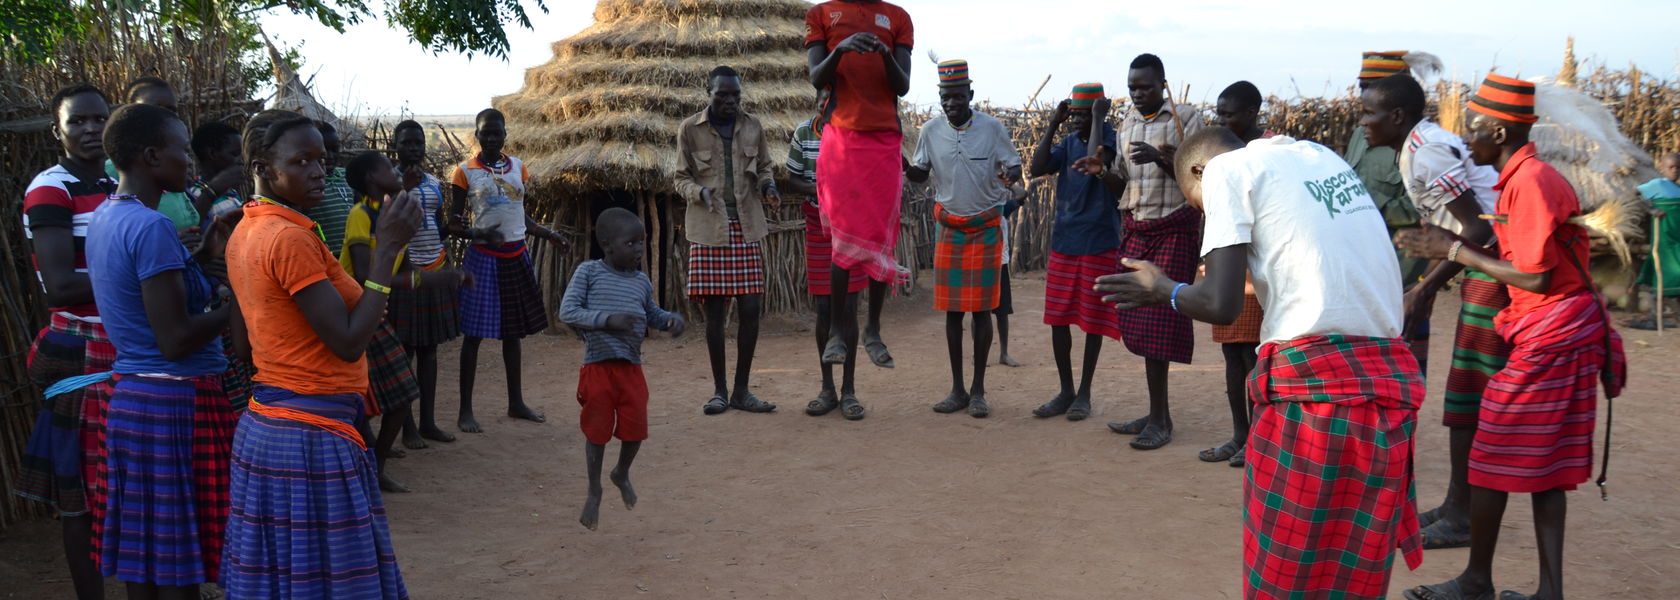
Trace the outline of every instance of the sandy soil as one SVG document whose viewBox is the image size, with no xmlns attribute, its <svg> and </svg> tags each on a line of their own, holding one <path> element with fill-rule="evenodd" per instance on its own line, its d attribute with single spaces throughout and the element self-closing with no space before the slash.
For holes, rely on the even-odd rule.
<svg viewBox="0 0 1680 600">
<path fill-rule="evenodd" d="M 801 414 L 816 389 L 816 351 L 808 326 L 794 318 L 767 326 L 755 367 L 755 393 L 782 406 L 775 414 L 702 416 L 699 407 L 710 387 L 702 333 L 647 344 L 652 434 L 632 473 L 642 501 L 627 513 L 609 487 L 599 532 L 586 531 L 576 521 L 585 486 L 581 435 L 576 428 L 575 379 L 582 346 L 570 338 L 544 335 L 526 342 L 526 398 L 551 418 L 542 426 L 498 417 L 502 386 L 499 347 L 487 343 L 482 354 L 479 415 L 488 432 L 395 460 L 392 472 L 418 491 L 387 497 L 391 527 L 406 581 L 415 598 L 1240 598 L 1240 470 L 1197 461 L 1194 454 L 1229 437 L 1219 350 L 1199 324 L 1195 364 L 1172 369 L 1177 440 L 1159 452 L 1135 452 L 1102 424 L 1139 415 L 1145 405 L 1141 361 L 1114 343 L 1105 346 L 1093 418 L 1082 423 L 1033 419 L 1028 411 L 1057 390 L 1047 327 L 1041 325 L 1042 275 L 1025 273 L 1015 279 L 1014 355 L 1026 366 L 990 370 L 991 419 L 930 412 L 949 386 L 941 316 L 930 309 L 930 293 L 889 301 L 887 334 L 900 366 L 894 371 L 861 366 L 858 388 L 870 415 L 860 423 Z M 1680 386 L 1680 333 L 1626 331 L 1633 383 L 1618 405 L 1610 502 L 1589 489 L 1573 494 L 1566 553 L 1567 585 L 1573 598 L 1680 598 L 1680 483 L 1673 463 L 1659 456 L 1660 438 L 1680 428 L 1672 390 Z M 68 597 L 54 522 L 18 525 L 0 537 L 0 597 Z M 1426 508 L 1441 499 L 1447 477 L 1445 428 L 1437 426 L 1456 301 L 1444 296 L 1436 308 L 1430 401 L 1421 412 L 1418 457 L 1419 500 Z M 1507 513 L 1495 573 L 1501 587 L 1532 592 L 1537 569 L 1528 502 L 1516 497 Z M 1391 591 L 1450 578 L 1463 568 L 1467 549 L 1431 551 L 1416 573 L 1397 565 Z M 454 416 L 455 350 L 444 352 L 443 415 Z"/>
</svg>

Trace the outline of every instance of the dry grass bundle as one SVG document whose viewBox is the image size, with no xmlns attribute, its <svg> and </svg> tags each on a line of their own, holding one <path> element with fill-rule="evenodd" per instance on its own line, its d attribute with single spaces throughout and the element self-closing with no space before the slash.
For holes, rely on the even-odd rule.
<svg viewBox="0 0 1680 600">
<path fill-rule="evenodd" d="M 608 0 L 599 2 L 593 16 L 596 21 L 601 22 L 632 18 L 648 18 L 672 21 L 698 17 L 734 17 L 749 16 L 763 18 L 792 19 L 803 19 L 809 5 L 796 4 L 777 0 Z"/>
<path fill-rule="evenodd" d="M 755 17 L 686 17 L 677 22 L 638 15 L 634 17 L 608 22 L 600 22 L 584 30 L 577 35 L 555 45 L 557 56 L 563 58 L 600 53 L 605 53 L 623 58 L 742 55 L 801 46 L 804 34 L 804 22 Z"/>
<path fill-rule="evenodd" d="M 588 55 L 565 62 L 553 62 L 528 71 L 525 80 L 526 92 L 544 94 L 600 86 L 637 85 L 704 88 L 705 74 L 718 64 L 718 57 L 651 57 L 623 58 Z M 749 86 L 768 81 L 793 81 L 806 79 L 805 53 L 794 47 L 752 55 L 733 58 L 729 64 L 738 71 Z M 810 86 L 806 85 L 806 96 L 812 96 Z"/>
</svg>

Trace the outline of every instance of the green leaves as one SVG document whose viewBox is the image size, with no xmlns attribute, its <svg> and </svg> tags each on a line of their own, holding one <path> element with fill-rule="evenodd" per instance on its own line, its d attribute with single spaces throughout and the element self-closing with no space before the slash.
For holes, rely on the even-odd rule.
<svg viewBox="0 0 1680 600">
<path fill-rule="evenodd" d="M 391 24 L 406 29 L 411 39 L 434 53 L 449 50 L 470 56 L 477 53 L 505 59 L 509 46 L 503 24 L 511 21 L 527 29 L 531 28 L 529 17 L 520 0 L 389 0 L 386 17 Z M 535 0 L 536 7 L 546 14 L 547 8 L 542 0 Z"/>
<path fill-rule="evenodd" d="M 0 58 L 21 64 L 34 64 L 50 62 L 61 40 L 83 36 L 87 33 L 86 20 L 78 18 L 78 10 L 86 7 L 78 7 L 65 0 L 9 0 L 0 4 L 0 24 L 4 24 L 4 29 L 0 29 L 0 39 L 5 42 L 0 49 Z"/>
</svg>

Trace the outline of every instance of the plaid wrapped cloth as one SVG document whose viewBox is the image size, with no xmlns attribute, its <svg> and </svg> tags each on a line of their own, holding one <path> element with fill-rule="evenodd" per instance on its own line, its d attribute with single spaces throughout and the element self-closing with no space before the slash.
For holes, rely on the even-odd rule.
<svg viewBox="0 0 1680 600">
<path fill-rule="evenodd" d="M 1217 343 L 1259 343 L 1261 326 L 1263 319 L 1263 310 L 1254 294 L 1245 294 L 1243 308 L 1236 321 L 1228 325 L 1215 325 L 1211 326 L 1212 334 L 1212 340 Z"/>
<path fill-rule="evenodd" d="M 900 229 L 902 182 L 902 131 L 855 131 L 831 124 L 824 127 L 817 164 L 817 184 L 824 227 L 833 241 L 833 262 L 848 271 L 861 269 L 873 280 L 899 284 L 909 280 L 909 268 L 897 263 L 894 253 Z"/>
<path fill-rule="evenodd" d="M 808 292 L 814 296 L 831 296 L 832 240 L 822 226 L 820 208 L 815 201 L 804 203 L 803 208 L 805 219 L 805 243 Z M 848 293 L 856 293 L 866 289 L 869 281 L 868 274 L 859 268 L 848 272 Z"/>
<path fill-rule="evenodd" d="M 231 487 L 232 506 L 228 520 L 223 586 L 229 598 L 345 598 L 395 600 L 407 597 L 389 535 L 372 451 L 321 427 L 294 420 L 246 412 L 234 436 Z M 253 395 L 262 405 L 300 411 L 352 425 L 359 416 L 362 401 L 356 395 L 300 396 L 283 389 L 258 384 Z"/>
<path fill-rule="evenodd" d="M 1513 343 L 1507 365 L 1489 380 L 1481 405 L 1478 427 L 1469 458 L 1469 481 L 1472 485 L 1514 493 L 1530 493 L 1557 489 L 1572 490 L 1591 475 L 1598 378 L 1605 363 L 1607 318 L 1592 294 L 1583 292 L 1500 324 L 1499 333 Z M 1625 382 L 1625 364 L 1619 336 L 1611 329 L 1613 367 Z"/>
<path fill-rule="evenodd" d="M 464 254 L 463 267 L 475 279 L 472 287 L 459 289 L 460 332 L 468 337 L 499 339 L 522 338 L 540 332 L 548 327 L 548 319 L 525 242 L 518 241 L 495 247 L 473 244 Z"/>
<path fill-rule="evenodd" d="M 448 289 L 433 288 L 416 290 L 394 289 L 388 300 L 387 319 L 396 336 L 405 346 L 416 347 L 436 346 L 460 336 L 460 321 L 456 304 L 456 292 Z M 429 271 L 441 268 L 444 262 L 440 261 L 431 267 L 422 269 Z"/>
<path fill-rule="evenodd" d="M 1511 352 L 1511 345 L 1495 330 L 1493 322 L 1496 315 L 1510 304 L 1510 296 L 1505 285 L 1480 272 L 1466 269 L 1461 286 L 1462 302 L 1457 324 L 1451 364 L 1447 380 L 1442 424 L 1449 427 L 1476 427 L 1483 394 L 1490 378 L 1505 367 Z"/>
<path fill-rule="evenodd" d="M 1417 409 L 1426 392 L 1414 358 L 1399 340 L 1335 335 L 1311 337 L 1262 345 L 1248 389 L 1258 408 L 1247 448 L 1247 470 L 1244 486 L 1244 531 L 1245 599 L 1341 598 L 1382 598 L 1386 594 L 1395 548 L 1402 550 L 1409 568 L 1416 569 L 1422 558 L 1412 470 L 1413 438 Z"/>
<path fill-rule="evenodd" d="M 120 581 L 175 586 L 217 581 L 229 506 L 229 458 L 236 419 L 227 402 L 220 374 L 186 378 L 168 378 L 132 375 L 119 376 L 112 392 L 108 423 L 109 503 L 102 535 L 101 568 L 104 576 L 114 576 Z"/>
<path fill-rule="evenodd" d="M 706 296 L 738 296 L 763 293 L 765 285 L 765 270 L 760 242 L 745 242 L 739 220 L 731 218 L 728 222 L 730 243 L 726 246 L 712 246 L 690 243 L 687 267 L 687 295 L 696 298 Z"/>
<path fill-rule="evenodd" d="M 995 207 L 971 216 L 956 216 L 945 210 L 942 205 L 934 204 L 933 214 L 937 227 L 934 255 L 934 309 L 947 312 L 982 312 L 996 309 L 1000 298 L 999 279 L 1002 255 L 1001 208 Z"/>
<path fill-rule="evenodd" d="M 87 386 L 79 393 L 68 393 L 45 401 L 20 462 L 20 472 L 13 488 L 15 494 L 50 504 L 67 517 L 91 514 L 95 531 L 93 551 L 97 560 L 100 527 L 105 507 L 105 418 L 110 390 L 108 381 Z M 28 362 L 29 377 L 42 388 L 69 377 L 110 371 L 117 354 L 101 324 L 68 317 L 61 313 L 54 313 L 31 347 Z"/>
<path fill-rule="evenodd" d="M 1105 336 L 1117 340 L 1121 339 L 1117 313 L 1113 306 L 1102 301 L 1102 294 L 1093 289 L 1095 277 L 1113 274 L 1119 270 L 1119 250 L 1113 249 L 1096 255 L 1067 255 L 1052 250 L 1046 266 L 1046 281 L 1044 323 L 1051 326 L 1077 326 L 1086 333 Z"/>
<path fill-rule="evenodd" d="M 381 323 L 371 339 L 366 351 L 372 404 L 368 407 L 370 416 L 395 412 L 407 407 L 421 396 L 418 380 L 401 342 L 388 321 Z"/>
<path fill-rule="evenodd" d="M 1187 206 L 1159 219 L 1144 221 L 1134 219 L 1129 212 L 1122 215 L 1123 236 L 1120 257 L 1145 260 L 1160 268 L 1168 277 L 1178 281 L 1193 281 L 1199 261 L 1202 211 Z M 1192 322 L 1189 318 L 1172 310 L 1169 306 L 1164 305 L 1119 311 L 1118 319 L 1123 341 L 1128 350 L 1145 358 L 1184 363 L 1191 363 L 1194 345 Z M 1129 268 L 1121 267 L 1119 272 L 1131 272 Z"/>
</svg>

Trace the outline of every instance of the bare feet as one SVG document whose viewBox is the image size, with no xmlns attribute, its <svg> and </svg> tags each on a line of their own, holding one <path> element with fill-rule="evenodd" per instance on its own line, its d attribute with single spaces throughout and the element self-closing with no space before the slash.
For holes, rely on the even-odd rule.
<svg viewBox="0 0 1680 600">
<path fill-rule="evenodd" d="M 546 422 L 546 416 L 542 413 L 534 410 L 522 403 L 510 405 L 507 415 L 512 418 L 529 420 L 538 423 L 542 423 Z"/>
<path fill-rule="evenodd" d="M 422 426 L 419 433 L 421 438 L 447 443 L 451 443 L 457 440 L 455 436 L 434 426 L 428 427 Z M 477 427 L 475 421 L 472 426 Z M 424 445 L 423 440 L 420 444 Z M 408 441 L 405 440 L 405 446 Z"/>
<path fill-rule="evenodd" d="M 583 526 L 592 531 L 597 530 L 599 519 L 599 508 L 603 490 L 597 489 L 590 490 L 587 497 L 581 513 L 579 521 Z"/>
<path fill-rule="evenodd" d="M 381 491 L 387 493 L 410 493 L 411 489 L 399 481 L 394 479 L 387 473 L 379 473 L 379 483 Z"/>
<path fill-rule="evenodd" d="M 483 429 L 471 414 L 463 414 L 458 419 L 457 425 L 459 430 L 465 433 L 482 433 Z"/>
<path fill-rule="evenodd" d="M 615 468 L 609 474 L 609 478 L 616 487 L 620 490 L 626 510 L 633 510 L 637 502 L 638 498 L 628 478 L 628 475 Z"/>
<path fill-rule="evenodd" d="M 411 431 L 406 429 L 402 437 L 401 442 L 404 447 L 411 450 L 427 449 L 428 445 L 425 441 L 423 434 L 416 429 Z"/>
<path fill-rule="evenodd" d="M 1000 353 L 999 360 L 1000 364 L 1011 367 L 1019 367 L 1023 365 L 1014 359 L 1007 353 Z"/>
</svg>

